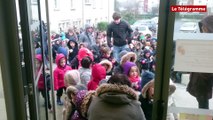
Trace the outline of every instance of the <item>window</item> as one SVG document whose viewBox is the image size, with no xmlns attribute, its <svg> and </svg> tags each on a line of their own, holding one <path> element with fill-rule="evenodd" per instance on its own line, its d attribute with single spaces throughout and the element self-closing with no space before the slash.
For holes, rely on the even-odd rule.
<svg viewBox="0 0 213 120">
<path fill-rule="evenodd" d="M 93 0 L 93 7 L 95 10 L 96 6 L 96 0 Z"/>
<path fill-rule="evenodd" d="M 78 26 L 78 21 L 73 21 L 73 26 Z"/>
<path fill-rule="evenodd" d="M 103 7 L 103 0 L 100 0 L 100 9 L 104 8 Z"/>
<path fill-rule="evenodd" d="M 74 5 L 75 1 L 74 0 L 70 0 L 71 10 L 76 9 L 75 4 Z"/>
<path fill-rule="evenodd" d="M 33 4 L 37 5 L 37 2 L 39 1 L 35 0 L 31 0 L 31 4 Z"/>
<path fill-rule="evenodd" d="M 85 4 L 87 5 L 91 5 L 91 0 L 85 0 Z"/>
<path fill-rule="evenodd" d="M 91 19 L 87 19 L 86 22 L 86 24 L 90 24 L 91 23 Z"/>
<path fill-rule="evenodd" d="M 59 10 L 60 8 L 60 6 L 59 8 L 60 4 L 59 0 L 54 0 L 54 8 L 55 10 Z"/>
</svg>

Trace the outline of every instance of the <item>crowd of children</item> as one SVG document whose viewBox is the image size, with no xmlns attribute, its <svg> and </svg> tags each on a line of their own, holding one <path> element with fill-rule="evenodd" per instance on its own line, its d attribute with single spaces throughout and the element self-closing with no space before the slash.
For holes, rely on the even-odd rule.
<svg viewBox="0 0 213 120">
<path fill-rule="evenodd" d="M 94 120 L 99 118 L 91 112 L 97 110 L 94 106 L 98 101 L 102 100 L 110 103 L 107 107 L 105 103 L 101 104 L 107 108 L 116 104 L 124 109 L 124 113 L 128 113 L 125 105 L 131 100 L 136 100 L 132 109 L 135 109 L 140 117 L 135 116 L 135 120 L 145 119 L 150 120 L 150 111 L 152 108 L 147 109 L 146 107 L 149 102 L 145 105 L 147 98 L 153 99 L 144 95 L 149 93 L 149 96 L 153 96 L 152 89 L 147 89 L 147 84 L 154 80 L 156 58 L 156 47 L 157 43 L 156 39 L 153 39 L 151 35 L 145 35 L 135 32 L 132 40 L 129 45 L 129 49 L 124 50 L 118 54 L 121 61 L 116 61 L 113 57 L 112 48 L 109 47 L 106 42 L 106 32 L 93 32 L 83 37 L 89 37 L 88 40 L 95 39 L 95 44 L 90 45 L 90 44 L 82 42 L 81 37 L 83 33 L 77 35 L 73 29 L 69 29 L 68 32 L 62 35 L 54 33 L 51 38 L 52 40 L 52 56 L 57 67 L 54 70 L 54 90 L 56 90 L 56 96 L 57 98 L 56 103 L 59 105 L 64 105 L 63 114 L 63 120 Z M 66 91 L 66 95 L 65 100 L 60 99 L 64 91 Z M 51 104 L 48 104 L 48 108 L 51 109 Z M 131 97 L 126 100 L 125 96 Z M 112 116 L 118 119 L 118 116 Z M 92 28 L 87 26 L 89 30 Z M 112 76 L 108 80 L 108 76 Z M 109 99 L 117 99 L 112 101 Z M 138 104 L 139 100 L 142 104 Z M 116 80 L 121 79 L 120 82 Z M 50 103 L 49 98 L 48 99 L 48 103 Z M 114 96 L 115 93 L 118 96 Z M 140 100 L 138 98 L 140 94 Z M 109 113 L 107 112 L 103 110 L 103 112 Z M 38 58 L 39 61 L 42 61 Z"/>
</svg>

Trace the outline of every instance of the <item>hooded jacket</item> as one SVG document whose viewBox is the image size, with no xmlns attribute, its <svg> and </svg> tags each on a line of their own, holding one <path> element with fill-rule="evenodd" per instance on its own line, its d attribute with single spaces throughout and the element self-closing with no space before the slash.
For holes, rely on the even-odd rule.
<svg viewBox="0 0 213 120">
<path fill-rule="evenodd" d="M 68 49 L 72 51 L 73 52 L 69 52 L 68 57 L 68 61 L 71 62 L 78 53 L 78 44 L 76 40 L 72 38 L 70 39 L 69 40 L 67 44 Z M 70 42 L 74 42 L 75 43 L 75 47 L 73 49 L 70 45 Z"/>
<path fill-rule="evenodd" d="M 125 74 L 128 76 L 129 76 L 129 73 L 132 67 L 135 66 L 136 66 L 136 64 L 132 62 L 127 61 L 129 62 L 124 63 L 122 67 L 123 67 L 124 73 Z"/>
<path fill-rule="evenodd" d="M 107 84 L 103 84 L 96 90 L 96 94 L 93 98 L 91 103 L 89 107 L 87 115 L 88 115 L 88 120 L 145 120 L 145 117 L 143 112 L 140 106 L 140 102 L 138 100 L 136 92 L 131 88 L 125 85 Z"/>
<path fill-rule="evenodd" d="M 133 66 L 137 66 L 136 67 L 138 66 L 133 62 L 129 62 L 129 61 L 125 63 L 124 63 L 123 67 L 122 65 L 124 72 L 124 74 L 128 76 L 129 79 L 132 84 L 132 86 L 135 90 L 139 90 L 140 92 L 141 88 L 141 80 L 139 76 L 139 72 L 138 75 L 134 77 L 130 77 L 129 74 L 130 71 Z"/>
<path fill-rule="evenodd" d="M 152 54 L 150 50 L 144 50 L 144 55 L 142 59 L 140 60 L 142 67 L 143 70 L 155 71 L 153 69 L 154 64 L 155 66 L 155 61 L 152 59 L 151 58 Z M 147 52 L 148 53 L 150 53 L 150 56 L 148 57 L 146 57 Z"/>
<path fill-rule="evenodd" d="M 60 66 L 60 61 L 63 57 L 64 58 L 66 57 L 62 54 L 58 54 L 56 57 L 56 62 L 57 66 L 54 71 L 54 89 L 57 90 L 60 88 L 65 87 L 64 82 L 64 78 L 66 71 L 71 70 L 71 67 L 67 65 L 63 66 L 65 67 Z"/>
<path fill-rule="evenodd" d="M 86 118 L 82 116 L 81 111 L 81 107 L 83 100 L 86 95 L 87 91 L 85 90 L 84 90 L 77 92 L 77 93 L 74 99 L 75 105 L 75 110 L 73 115 L 72 115 L 70 120 L 88 120 Z"/>
<path fill-rule="evenodd" d="M 81 62 L 84 57 L 89 56 L 92 60 L 93 62 L 94 60 L 93 54 L 89 49 L 85 48 L 81 48 L 78 53 L 78 56 L 77 56 L 79 64 L 78 68 L 82 67 L 81 66 Z"/>
<path fill-rule="evenodd" d="M 106 70 L 108 74 L 110 71 L 111 71 L 113 66 L 111 61 L 107 60 L 108 59 L 104 59 L 98 64 L 104 65 L 104 64 L 108 66 L 107 70 Z"/>
<path fill-rule="evenodd" d="M 91 48 L 92 45 L 95 45 L 95 39 L 92 33 L 88 32 L 88 29 L 93 26 L 87 25 L 85 27 L 85 32 L 81 33 L 79 39 L 79 43 L 83 43 L 87 48 Z"/>
<path fill-rule="evenodd" d="M 100 64 L 95 64 L 94 66 L 93 64 L 92 71 L 92 77 L 88 84 L 87 83 L 88 90 L 96 90 L 96 89 L 98 86 L 100 81 L 106 78 L 106 71 L 105 67 L 104 67 Z"/>
<path fill-rule="evenodd" d="M 39 90 L 43 90 L 44 88 L 44 80 L 45 80 L 43 75 L 41 72 L 38 82 L 38 88 Z M 41 54 L 37 54 L 36 57 L 36 58 L 41 64 L 42 60 L 42 55 Z M 38 73 L 41 67 L 39 67 L 39 69 L 37 71 Z"/>
<path fill-rule="evenodd" d="M 140 95 L 139 96 L 139 100 L 141 103 L 141 108 L 143 109 L 145 116 L 147 120 L 152 120 L 152 115 L 153 105 L 153 101 L 150 99 L 149 98 L 147 93 L 150 87 L 153 86 L 154 86 L 154 80 L 150 80 L 148 81 L 147 81 L 145 85 L 143 87 L 141 91 L 142 91 Z"/>
</svg>

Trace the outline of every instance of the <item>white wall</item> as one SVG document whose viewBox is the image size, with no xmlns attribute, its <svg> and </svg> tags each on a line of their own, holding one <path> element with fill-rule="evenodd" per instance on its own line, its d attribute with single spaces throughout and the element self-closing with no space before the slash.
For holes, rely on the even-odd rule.
<svg viewBox="0 0 213 120">
<path fill-rule="evenodd" d="M 93 25 L 97 25 L 95 24 L 101 21 L 111 21 L 112 17 L 111 18 L 113 11 L 114 13 L 114 0 L 90 0 L 90 3 L 92 4 L 85 4 L 85 0 L 73 0 L 73 8 L 71 8 L 71 0 L 58 0 L 60 1 L 60 5 L 58 9 L 55 9 L 54 6 L 55 3 L 53 2 L 56 0 L 50 0 L 49 3 L 49 11 L 50 17 L 51 29 L 54 29 L 56 32 L 60 23 L 69 22 L 70 22 L 70 24 L 66 26 L 65 31 L 68 26 L 73 27 L 73 23 L 76 22 L 78 22 L 77 26 L 76 24 L 75 26 L 79 28 L 84 26 L 85 25 L 87 20 L 90 20 L 90 24 Z M 96 4 L 95 6 L 93 5 Z"/>
</svg>

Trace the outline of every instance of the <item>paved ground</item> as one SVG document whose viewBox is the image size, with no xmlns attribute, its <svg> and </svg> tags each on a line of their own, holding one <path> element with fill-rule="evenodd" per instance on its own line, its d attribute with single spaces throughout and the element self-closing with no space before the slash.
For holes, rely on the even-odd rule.
<svg viewBox="0 0 213 120">
<path fill-rule="evenodd" d="M 196 97 L 191 96 L 186 90 L 186 85 L 180 84 L 176 84 L 177 89 L 176 90 L 173 96 L 175 100 L 177 108 L 178 107 L 182 107 L 193 108 L 197 108 L 198 104 L 195 98 Z M 210 99 L 209 101 L 209 105 L 210 109 L 213 109 L 213 99 Z"/>
</svg>

